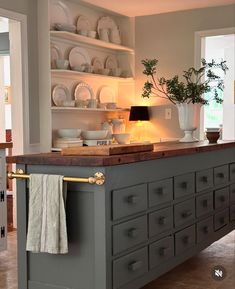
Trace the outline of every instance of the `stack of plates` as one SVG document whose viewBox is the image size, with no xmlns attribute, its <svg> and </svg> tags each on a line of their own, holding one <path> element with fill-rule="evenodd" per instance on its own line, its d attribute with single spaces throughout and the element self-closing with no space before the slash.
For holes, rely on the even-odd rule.
<svg viewBox="0 0 235 289">
<path fill-rule="evenodd" d="M 58 138 L 54 140 L 53 146 L 56 148 L 61 148 L 76 147 L 83 146 L 83 140 L 82 140 L 79 138 Z"/>
</svg>

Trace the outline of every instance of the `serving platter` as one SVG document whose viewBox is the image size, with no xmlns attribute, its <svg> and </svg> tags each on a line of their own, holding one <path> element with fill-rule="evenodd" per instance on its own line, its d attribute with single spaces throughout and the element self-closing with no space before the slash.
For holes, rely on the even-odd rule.
<svg viewBox="0 0 235 289">
<path fill-rule="evenodd" d="M 56 106 L 63 106 L 63 102 L 68 100 L 70 95 L 68 88 L 64 85 L 63 84 L 59 84 L 54 87 L 52 93 L 52 97 L 53 101 Z"/>
<path fill-rule="evenodd" d="M 78 17 L 77 24 L 77 31 L 82 30 L 90 31 L 91 30 L 91 26 L 90 22 L 87 17 L 86 17 L 82 15 Z"/>
<path fill-rule="evenodd" d="M 52 43 L 51 44 L 50 48 L 51 62 L 51 67 L 52 69 L 56 69 L 57 68 L 56 65 L 56 60 L 61 59 L 62 59 L 62 54 L 59 47 L 56 45 Z"/>
<path fill-rule="evenodd" d="M 86 49 L 77 46 L 77 47 L 72 48 L 69 54 L 69 61 L 71 68 L 78 67 L 79 67 L 85 64 L 91 64 L 91 60 L 89 55 Z"/>
<path fill-rule="evenodd" d="M 91 99 L 94 99 L 94 93 L 92 89 L 88 84 L 84 82 L 80 82 L 76 87 L 75 89 L 74 96 L 75 100 L 80 101 L 87 101 Z"/>
<path fill-rule="evenodd" d="M 101 36 L 101 29 L 106 29 L 117 30 L 118 28 L 117 24 L 115 22 L 112 18 L 108 16 L 103 16 L 105 17 L 101 17 L 98 22 L 97 31 L 100 38 Z"/>
<path fill-rule="evenodd" d="M 64 24 L 68 24 L 72 25 L 71 16 L 68 6 L 62 1 L 58 0 L 54 0 L 50 1 L 50 9 L 51 29 L 55 29 L 55 24 L 58 23 Z"/>
<path fill-rule="evenodd" d="M 104 64 L 102 60 L 99 58 L 98 57 L 94 57 L 92 60 L 92 64 L 94 68 L 94 73 L 98 74 L 101 68 L 102 69 L 104 68 Z"/>
<path fill-rule="evenodd" d="M 100 103 L 115 103 L 116 101 L 116 93 L 114 88 L 110 86 L 106 86 L 106 85 L 102 87 L 101 87 L 98 94 L 98 99 Z"/>
</svg>

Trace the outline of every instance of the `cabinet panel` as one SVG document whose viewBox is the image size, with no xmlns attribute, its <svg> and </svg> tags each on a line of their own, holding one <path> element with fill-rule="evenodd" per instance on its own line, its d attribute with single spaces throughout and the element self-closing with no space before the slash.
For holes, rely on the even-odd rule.
<svg viewBox="0 0 235 289">
<path fill-rule="evenodd" d="M 213 217 L 210 217 L 198 223 L 197 224 L 197 243 L 199 243 L 206 239 L 214 230 L 213 229 Z"/>
<path fill-rule="evenodd" d="M 221 166 L 214 168 L 214 184 L 217 185 L 222 185 L 227 183 L 229 179 L 229 169 L 228 165 L 225 165 Z"/>
<path fill-rule="evenodd" d="M 149 197 L 149 206 L 152 207 L 173 200 L 173 179 L 171 178 L 169 179 L 163 180 L 155 182 L 153 182 L 148 185 Z"/>
<path fill-rule="evenodd" d="M 235 202 L 235 184 L 231 184 L 233 185 L 230 185 L 230 202 Z"/>
<path fill-rule="evenodd" d="M 176 233 L 175 236 L 175 241 L 176 255 L 177 255 L 181 253 L 195 245 L 195 225 L 194 225 Z"/>
<path fill-rule="evenodd" d="M 230 207 L 230 221 L 234 221 L 235 219 L 235 205 L 231 206 Z"/>
<path fill-rule="evenodd" d="M 188 174 L 177 176 L 174 179 L 174 198 L 176 199 L 185 196 L 190 195 L 195 193 L 195 180 L 194 173 L 190 173 Z"/>
<path fill-rule="evenodd" d="M 189 221 L 194 219 L 195 217 L 195 198 L 191 199 L 175 205 L 174 208 L 174 222 L 176 227 L 188 222 Z"/>
<path fill-rule="evenodd" d="M 231 164 L 230 165 L 229 169 L 230 173 L 230 181 L 234 181 L 235 183 L 235 163 L 233 163 Z"/>
<path fill-rule="evenodd" d="M 218 190 L 217 189 L 214 193 L 214 197 L 215 209 L 221 209 L 227 207 L 229 204 L 229 187 L 225 187 L 225 188 Z"/>
<path fill-rule="evenodd" d="M 225 210 L 224 210 L 214 215 L 214 229 L 217 230 L 223 227 L 228 224 L 229 220 L 229 210 L 227 209 Z"/>
<path fill-rule="evenodd" d="M 151 237 L 155 235 L 159 234 L 165 231 L 169 230 L 173 228 L 173 207 L 169 207 L 169 208 L 162 209 L 152 213 L 149 216 L 149 236 Z"/>
<path fill-rule="evenodd" d="M 213 187 L 213 169 L 207 169 L 209 170 L 205 170 L 197 172 L 196 173 L 196 191 L 199 192 L 204 190 L 209 189 Z"/>
<path fill-rule="evenodd" d="M 196 200 L 196 216 L 199 217 L 204 215 L 213 211 L 213 192 L 208 192 L 210 193 L 207 193 L 197 197 Z"/>
</svg>

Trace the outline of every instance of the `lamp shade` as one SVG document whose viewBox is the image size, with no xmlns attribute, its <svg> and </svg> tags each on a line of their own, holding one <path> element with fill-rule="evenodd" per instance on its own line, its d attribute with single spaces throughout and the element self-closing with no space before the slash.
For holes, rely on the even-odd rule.
<svg viewBox="0 0 235 289">
<path fill-rule="evenodd" d="M 149 120 L 149 116 L 148 107 L 146 106 L 132 106 L 130 112 L 129 120 L 132 121 L 147 121 Z"/>
</svg>

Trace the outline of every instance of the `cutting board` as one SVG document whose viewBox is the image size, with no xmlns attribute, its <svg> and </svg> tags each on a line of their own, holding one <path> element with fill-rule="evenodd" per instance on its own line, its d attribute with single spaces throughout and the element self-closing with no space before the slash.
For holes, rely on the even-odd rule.
<svg viewBox="0 0 235 289">
<path fill-rule="evenodd" d="M 127 145 L 115 145 L 95 146 L 89 146 L 77 147 L 63 148 L 61 152 L 62 155 L 67 156 L 107 156 L 123 154 L 127 154 L 141 152 L 153 151 L 154 146 L 152 145 L 154 144 L 129 144 Z"/>
</svg>

